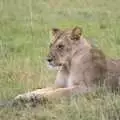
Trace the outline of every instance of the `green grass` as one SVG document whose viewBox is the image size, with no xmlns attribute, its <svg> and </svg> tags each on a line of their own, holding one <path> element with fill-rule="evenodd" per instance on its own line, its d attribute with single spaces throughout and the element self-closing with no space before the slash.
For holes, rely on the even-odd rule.
<svg viewBox="0 0 120 120">
<path fill-rule="evenodd" d="M 49 37 L 49 30 L 53 27 L 58 27 L 62 28 L 78 26 L 82 26 L 84 31 L 85 36 L 102 49 L 108 57 L 120 58 L 120 8 L 119 10 L 120 0 L 100 0 L 102 1 L 94 0 L 34 0 L 0 0 L 0 100 L 8 100 L 14 98 L 18 94 L 40 87 L 50 86 L 54 83 L 55 77 L 55 73 L 47 69 L 46 63 L 45 59 L 48 51 L 48 46 L 50 42 Z M 77 98 L 73 98 L 69 101 L 70 100 L 60 100 L 59 102 L 55 101 L 55 103 L 50 103 L 44 106 L 39 106 L 35 108 L 6 108 L 0 109 L 0 120 L 65 120 L 120 120 L 120 96 L 109 93 L 106 94 L 97 95 L 86 97 L 88 96 L 81 96 Z"/>
</svg>

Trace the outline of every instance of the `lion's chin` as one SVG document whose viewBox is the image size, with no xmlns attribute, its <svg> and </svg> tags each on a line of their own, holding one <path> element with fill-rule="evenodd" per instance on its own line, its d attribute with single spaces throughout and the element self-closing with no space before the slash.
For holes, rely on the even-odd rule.
<svg viewBox="0 0 120 120">
<path fill-rule="evenodd" d="M 61 69 L 62 67 L 63 66 L 52 64 L 48 63 L 47 65 L 49 69 L 53 70 L 57 70 L 57 71 Z"/>
</svg>

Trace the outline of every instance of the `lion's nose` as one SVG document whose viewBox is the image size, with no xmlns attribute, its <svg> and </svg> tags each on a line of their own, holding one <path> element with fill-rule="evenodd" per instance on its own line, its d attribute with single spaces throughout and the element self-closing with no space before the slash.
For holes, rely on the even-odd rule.
<svg viewBox="0 0 120 120">
<path fill-rule="evenodd" d="M 47 61 L 50 62 L 54 59 L 51 58 L 47 58 Z"/>
</svg>

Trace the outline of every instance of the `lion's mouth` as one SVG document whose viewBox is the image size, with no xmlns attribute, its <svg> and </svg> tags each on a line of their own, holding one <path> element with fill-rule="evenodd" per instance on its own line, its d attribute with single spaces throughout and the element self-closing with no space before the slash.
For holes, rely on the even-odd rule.
<svg viewBox="0 0 120 120">
<path fill-rule="evenodd" d="M 53 69 L 59 70 L 62 66 L 62 64 L 56 64 L 53 62 L 48 62 L 48 68 Z"/>
</svg>

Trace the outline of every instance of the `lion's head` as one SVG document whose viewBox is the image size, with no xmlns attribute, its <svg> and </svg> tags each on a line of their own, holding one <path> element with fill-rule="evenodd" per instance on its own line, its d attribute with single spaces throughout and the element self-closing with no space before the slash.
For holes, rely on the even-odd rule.
<svg viewBox="0 0 120 120">
<path fill-rule="evenodd" d="M 69 29 L 61 30 L 57 28 L 53 28 L 52 31 L 52 37 L 53 35 L 52 39 L 53 37 L 52 43 L 51 43 L 49 52 L 47 60 L 50 66 L 55 67 L 59 67 L 64 65 L 68 62 L 68 58 L 69 60 L 71 56 L 72 58 L 73 50 L 74 52 L 78 44 L 80 44 L 82 32 L 82 29 L 80 27 L 76 27 L 72 29 Z"/>
</svg>

